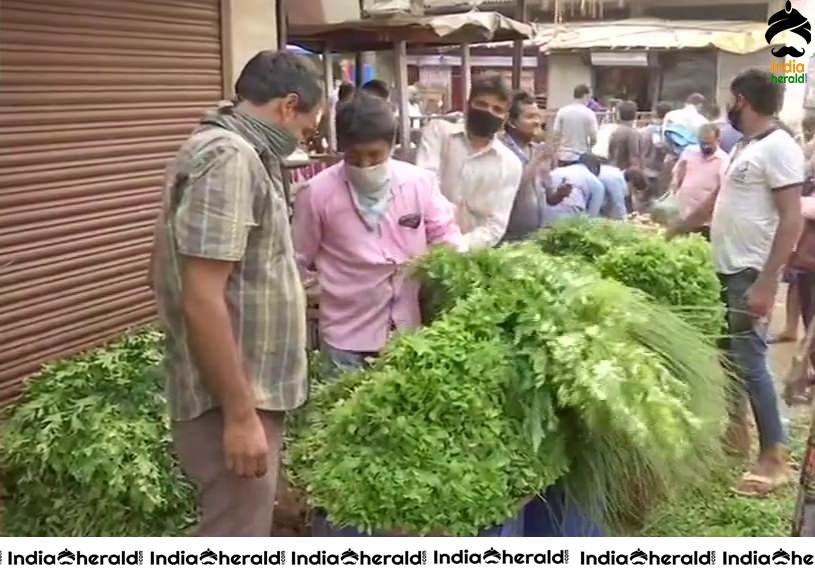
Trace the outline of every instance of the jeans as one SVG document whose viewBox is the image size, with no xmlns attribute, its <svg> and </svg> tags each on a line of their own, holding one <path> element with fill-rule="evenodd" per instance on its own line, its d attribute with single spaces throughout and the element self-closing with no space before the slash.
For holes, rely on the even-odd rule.
<svg viewBox="0 0 815 576">
<path fill-rule="evenodd" d="M 626 197 L 628 192 L 627 187 L 624 181 L 618 182 L 612 179 L 607 179 L 603 181 L 605 188 L 605 196 L 603 210 L 603 215 L 610 219 L 619 220 L 626 220 L 628 212 L 626 202 Z"/>
<path fill-rule="evenodd" d="M 376 357 L 379 354 L 375 352 L 359 352 L 343 350 L 338 349 L 331 346 L 324 341 L 321 341 L 320 348 L 320 352 L 323 357 L 325 362 L 326 372 L 333 377 L 339 376 L 342 372 L 363 369 L 367 364 L 367 359 Z"/>
<path fill-rule="evenodd" d="M 768 347 L 766 339 L 767 326 L 761 324 L 759 319 L 747 311 L 747 292 L 759 275 L 758 270 L 747 269 L 738 273 L 730 275 L 720 275 L 723 291 L 723 298 L 728 310 L 727 318 L 729 335 L 726 351 L 750 401 L 759 433 L 760 447 L 762 451 L 785 443 L 785 436 L 779 411 L 778 400 L 772 375 L 768 367 L 767 358 Z M 743 415 L 745 408 L 743 394 L 737 394 L 730 405 L 737 415 Z"/>
</svg>

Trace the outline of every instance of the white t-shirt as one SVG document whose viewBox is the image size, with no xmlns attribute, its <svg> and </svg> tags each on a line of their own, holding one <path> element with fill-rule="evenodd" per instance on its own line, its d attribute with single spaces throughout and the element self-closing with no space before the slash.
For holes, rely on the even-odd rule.
<svg viewBox="0 0 815 576">
<path fill-rule="evenodd" d="M 580 155 L 591 151 L 591 139 L 597 135 L 598 124 L 595 113 L 583 103 L 573 103 L 559 109 L 555 117 L 554 130 L 561 134 L 559 159 L 565 161 L 577 161 Z"/>
<path fill-rule="evenodd" d="M 695 135 L 702 126 L 709 122 L 705 116 L 701 114 L 695 106 L 691 104 L 687 104 L 686 106 L 680 109 L 674 110 L 666 114 L 664 121 L 665 126 L 675 124 L 683 126 Z"/>
<path fill-rule="evenodd" d="M 723 185 L 717 198 L 711 228 L 711 240 L 716 271 L 723 274 L 734 274 L 749 268 L 762 270 L 770 253 L 779 220 L 779 216 L 773 198 L 774 190 L 804 182 L 805 164 L 803 152 L 788 133 L 781 129 L 777 129 L 764 137 L 739 144 L 733 149 Z"/>
<path fill-rule="evenodd" d="M 609 155 L 609 148 L 611 137 L 616 130 L 621 125 L 614 123 L 606 123 L 599 126 L 597 133 L 597 141 L 592 150 L 593 154 L 605 159 L 608 159 Z"/>
</svg>

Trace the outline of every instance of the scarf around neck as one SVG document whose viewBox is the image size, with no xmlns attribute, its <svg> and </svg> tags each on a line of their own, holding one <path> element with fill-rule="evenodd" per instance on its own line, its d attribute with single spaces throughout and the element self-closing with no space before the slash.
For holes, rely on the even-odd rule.
<svg viewBox="0 0 815 576">
<path fill-rule="evenodd" d="M 297 139 L 287 131 L 273 124 L 237 108 L 234 102 L 228 102 L 214 111 L 208 112 L 201 121 L 201 126 L 216 126 L 237 133 L 243 137 L 260 153 L 268 150 L 280 159 L 284 158 L 293 153 L 297 146 Z"/>
</svg>

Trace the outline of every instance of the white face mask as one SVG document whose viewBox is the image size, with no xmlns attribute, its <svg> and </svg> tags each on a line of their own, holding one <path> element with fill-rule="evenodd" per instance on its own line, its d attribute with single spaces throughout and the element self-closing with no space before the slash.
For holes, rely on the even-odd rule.
<svg viewBox="0 0 815 576">
<path fill-rule="evenodd" d="M 390 178 L 389 161 L 384 163 L 364 168 L 353 166 L 346 163 L 346 175 L 354 191 L 362 195 L 374 198 L 381 198 L 390 190 Z"/>
</svg>

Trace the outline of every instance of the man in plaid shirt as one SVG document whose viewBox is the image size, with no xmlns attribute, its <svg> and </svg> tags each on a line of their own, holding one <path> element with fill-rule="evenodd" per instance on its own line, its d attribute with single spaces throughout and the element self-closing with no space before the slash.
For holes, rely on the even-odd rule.
<svg viewBox="0 0 815 576">
<path fill-rule="evenodd" d="M 157 224 L 154 254 L 154 284 L 160 315 L 167 331 L 167 387 L 175 448 L 185 472 L 198 485 L 201 514 L 200 536 L 270 536 L 285 412 L 303 404 L 307 397 L 305 342 L 305 302 L 294 258 L 281 162 L 318 123 L 323 100 L 320 77 L 306 60 L 288 53 L 267 51 L 257 54 L 244 68 L 236 84 L 237 101 L 208 114 L 179 151 L 168 173 L 163 212 Z"/>
</svg>

